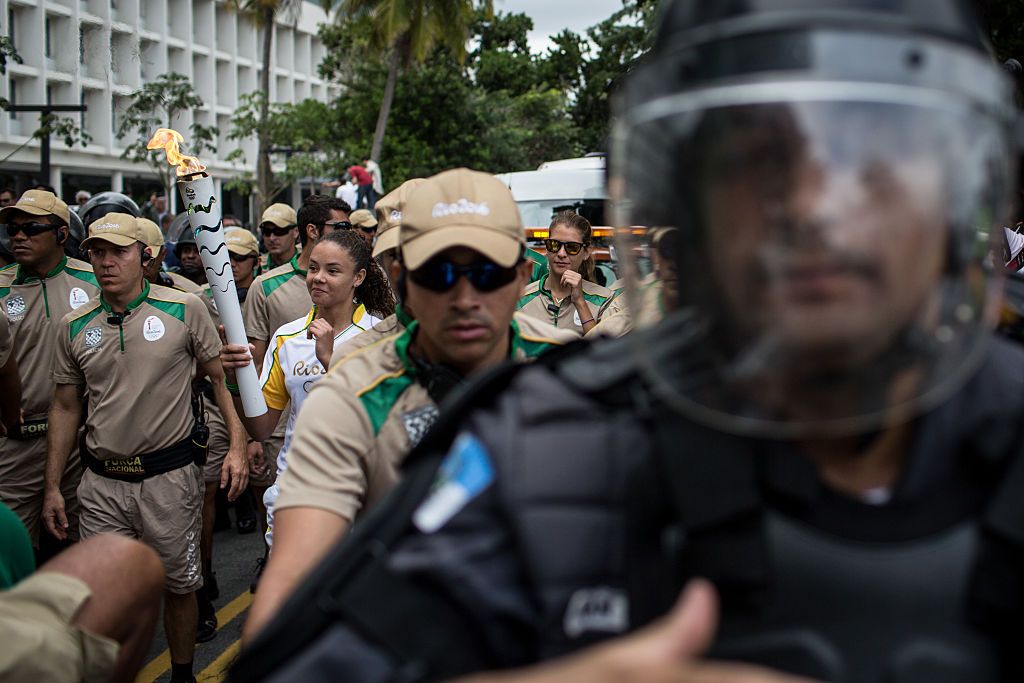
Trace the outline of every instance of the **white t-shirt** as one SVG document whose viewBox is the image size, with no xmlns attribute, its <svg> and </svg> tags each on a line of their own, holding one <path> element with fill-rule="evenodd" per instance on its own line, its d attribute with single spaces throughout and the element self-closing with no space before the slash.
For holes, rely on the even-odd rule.
<svg viewBox="0 0 1024 683">
<path fill-rule="evenodd" d="M 339 186 L 336 191 L 336 198 L 341 199 L 354 209 L 356 208 L 358 188 L 352 181 L 349 181 L 344 184 Z"/>
<path fill-rule="evenodd" d="M 268 345 L 261 376 L 261 384 L 268 407 L 282 411 L 290 405 L 283 445 L 278 455 L 277 462 L 279 474 L 286 469 L 286 455 L 289 448 L 297 416 L 313 384 L 321 378 L 326 371 L 316 357 L 315 348 L 316 340 L 307 338 L 307 331 L 316 314 L 315 306 L 306 316 L 282 325 L 274 334 Z M 334 348 L 381 321 L 369 314 L 361 304 L 354 313 L 352 323 L 334 337 Z"/>
</svg>

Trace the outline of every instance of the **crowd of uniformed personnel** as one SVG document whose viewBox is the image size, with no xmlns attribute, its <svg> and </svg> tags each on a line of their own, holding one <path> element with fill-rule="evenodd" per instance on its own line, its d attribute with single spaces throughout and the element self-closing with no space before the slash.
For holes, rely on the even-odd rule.
<svg viewBox="0 0 1024 683">
<path fill-rule="evenodd" d="M 526 245 L 524 228 L 509 190 L 488 174 L 461 169 L 407 182 L 378 201 L 372 214 L 329 196 L 310 194 L 297 209 L 278 202 L 264 209 L 255 234 L 239 225 L 224 232 L 250 347 L 223 344 L 218 313 L 185 213 L 170 221 L 166 234 L 126 196 L 108 191 L 73 209 L 45 190 L 29 190 L 0 211 L 0 223 L 6 225 L 10 264 L 0 270 L 0 391 L 5 438 L 0 438 L 0 501 L 29 533 L 3 583 L 10 586 L 73 542 L 114 534 L 136 539 L 155 552 L 162 566 L 165 629 L 175 681 L 191 681 L 194 644 L 215 636 L 217 587 L 212 565 L 216 495 L 223 489 L 233 501 L 249 487 L 259 503 L 267 554 L 258 561 L 258 587 L 246 632 L 254 632 L 348 528 L 396 484 L 400 462 L 432 425 L 443 398 L 466 378 L 509 360 L 520 363 L 626 316 L 621 286 L 609 289 L 593 283 L 591 225 L 572 211 L 555 215 L 541 254 Z M 234 369 L 256 362 L 269 412 L 255 419 L 243 416 Z M 108 633 L 97 633 L 89 656 L 119 670 L 142 655 Z M 55 589 L 68 604 L 81 603 L 90 589 L 67 579 Z M 144 554 L 125 563 L 146 563 Z"/>
</svg>

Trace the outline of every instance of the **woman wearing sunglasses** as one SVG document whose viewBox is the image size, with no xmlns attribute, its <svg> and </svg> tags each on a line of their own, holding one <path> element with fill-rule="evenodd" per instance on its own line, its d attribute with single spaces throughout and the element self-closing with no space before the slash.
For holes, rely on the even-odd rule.
<svg viewBox="0 0 1024 683">
<path fill-rule="evenodd" d="M 229 388 L 236 396 L 235 403 L 250 435 L 259 441 L 268 438 L 278 423 L 282 413 L 287 406 L 289 411 L 283 446 L 277 457 L 278 475 L 285 470 L 287 455 L 298 413 L 314 383 L 324 375 L 334 349 L 351 338 L 368 329 L 393 312 L 395 303 L 391 288 L 362 238 L 353 231 L 334 231 L 326 234 L 317 241 L 311 254 L 305 281 L 314 306 L 307 315 L 283 325 L 274 333 L 264 359 L 261 381 L 269 412 L 256 418 L 244 417 L 235 385 L 235 369 L 249 363 L 253 349 L 227 343 L 222 347 L 221 356 Z M 268 522 L 267 543 L 272 542 L 273 508 L 278 492 L 276 481 L 264 494 Z"/>
<path fill-rule="evenodd" d="M 519 303 L 519 311 L 543 320 L 561 329 L 571 330 L 582 336 L 596 326 L 613 295 L 612 291 L 593 282 L 594 266 L 591 250 L 592 229 L 588 220 L 572 211 L 565 211 L 556 215 L 549 226 L 549 238 L 544 241 L 547 254 L 548 273 L 539 280 L 528 284 Z"/>
</svg>

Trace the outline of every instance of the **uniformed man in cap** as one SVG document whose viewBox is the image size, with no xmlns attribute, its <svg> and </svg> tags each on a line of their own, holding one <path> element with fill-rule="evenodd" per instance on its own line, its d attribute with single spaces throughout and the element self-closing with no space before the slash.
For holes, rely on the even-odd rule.
<svg viewBox="0 0 1024 683">
<path fill-rule="evenodd" d="M 349 219 L 353 227 L 372 249 L 374 243 L 374 239 L 378 226 L 378 221 L 370 210 L 364 209 L 359 209 L 352 212 Z"/>
<path fill-rule="evenodd" d="M 261 217 L 259 227 L 267 252 L 260 265 L 261 271 L 266 272 L 287 264 L 295 257 L 297 249 L 296 245 L 299 238 L 296 210 L 287 204 L 275 203 L 266 208 Z"/>
<path fill-rule="evenodd" d="M 361 511 L 379 501 L 395 484 L 400 461 L 433 424 L 440 401 L 465 378 L 511 359 L 524 362 L 575 337 L 537 320 L 514 315 L 518 298 L 530 275 L 531 265 L 524 257 L 525 235 L 516 204 L 507 188 L 490 175 L 459 168 L 433 177 L 414 187 L 403 207 L 399 249 L 401 262 L 393 264 L 392 279 L 417 318 L 400 331 L 343 357 L 312 390 L 299 416 L 289 454 L 289 467 L 278 482 L 281 489 L 275 512 L 275 547 L 246 629 L 250 634 L 264 622 L 307 572 L 358 517 Z"/>
<path fill-rule="evenodd" d="M 200 547 L 202 493 L 200 470 L 207 454 L 202 414 L 192 389 L 196 366 L 212 380 L 214 396 L 223 413 L 234 415 L 218 358 L 219 338 L 205 306 L 198 297 L 148 282 L 143 269 L 153 256 L 137 218 L 113 212 L 94 222 L 83 247 L 88 250 L 102 291 L 79 310 L 66 315 L 58 328 L 52 375 L 56 387 L 51 409 L 44 521 L 51 534 L 63 539 L 67 526 L 60 487 L 65 461 L 74 447 L 83 418 L 81 395 L 89 395 L 81 448 L 86 471 L 78 490 L 82 505 L 82 537 L 111 532 L 141 539 L 158 552 L 166 570 L 164 623 L 171 656 L 173 681 L 190 681 L 197 620 L 195 592 L 203 583 Z M 221 483 L 229 488 L 229 499 L 235 499 L 246 487 L 248 470 L 238 429 Z"/>
<path fill-rule="evenodd" d="M 29 531 L 34 546 L 39 548 L 46 454 L 47 414 L 53 394 L 50 365 L 63 315 L 84 306 L 99 290 L 91 265 L 66 257 L 62 247 L 69 238 L 69 209 L 65 203 L 49 192 L 29 189 L 14 205 L 0 209 L 0 222 L 5 224 L 16 263 L 0 272 L 0 306 L 12 329 L 22 388 L 22 425 L 0 440 L 0 499 L 16 513 Z M 81 471 L 76 450 L 71 450 L 62 478 L 70 538 L 77 539 L 77 500 L 74 493 Z"/>
</svg>

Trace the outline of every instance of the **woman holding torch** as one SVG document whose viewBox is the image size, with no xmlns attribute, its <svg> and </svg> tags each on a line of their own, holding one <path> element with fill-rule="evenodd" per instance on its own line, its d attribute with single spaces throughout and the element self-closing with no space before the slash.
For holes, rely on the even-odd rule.
<svg viewBox="0 0 1024 683">
<path fill-rule="evenodd" d="M 314 306 L 309 313 L 280 327 L 270 340 L 261 375 L 261 385 L 268 412 L 260 416 L 242 418 L 247 430 L 254 439 L 263 440 L 270 436 L 286 407 L 289 411 L 283 446 L 277 459 L 278 475 L 286 469 L 287 453 L 298 413 L 314 383 L 326 372 L 334 349 L 394 312 L 394 297 L 385 276 L 371 256 L 370 249 L 354 231 L 328 233 L 317 241 L 312 252 L 305 281 Z M 225 343 L 220 353 L 229 389 L 233 390 L 235 370 L 252 362 L 253 347 Z M 263 494 L 268 518 L 267 544 L 272 544 L 273 507 L 278 491 L 276 483 Z M 236 406 L 240 408 L 240 399 L 236 397 Z"/>
</svg>

